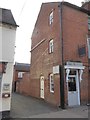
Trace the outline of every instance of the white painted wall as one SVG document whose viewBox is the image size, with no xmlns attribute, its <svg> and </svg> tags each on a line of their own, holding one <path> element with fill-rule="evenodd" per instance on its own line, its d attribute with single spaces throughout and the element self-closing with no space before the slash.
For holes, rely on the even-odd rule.
<svg viewBox="0 0 90 120">
<path fill-rule="evenodd" d="M 16 29 L 12 27 L 7 25 L 2 25 L 2 27 L 0 23 L 0 62 L 8 62 L 7 65 L 6 69 L 6 73 L 3 74 L 1 86 L 0 101 L 0 111 L 10 111 L 11 103 L 11 96 L 9 98 L 2 98 L 2 93 L 7 93 L 7 92 L 11 94 L 9 95 L 11 95 L 12 89 L 13 72 L 13 67 L 14 57 L 15 43 Z M 10 84 L 10 89 L 6 91 L 3 89 L 3 85 L 5 84 Z"/>
<path fill-rule="evenodd" d="M 17 30 L 13 29 L 8 28 L 10 27 L 0 26 L 0 61 L 11 62 L 15 61 L 14 60 L 14 55 L 15 41 L 16 31 Z"/>
<path fill-rule="evenodd" d="M 3 74 L 2 80 L 1 93 L 7 93 L 7 92 L 11 94 L 12 88 L 13 72 L 13 63 L 9 63 L 7 64 L 6 73 Z M 0 97 L 0 111 L 10 110 L 10 105 L 11 107 L 10 103 L 11 105 L 11 97 L 7 98 L 4 98 Z M 10 89 L 8 91 L 4 91 L 3 89 L 3 85 L 6 84 L 8 84 L 6 83 L 10 84 Z"/>
<path fill-rule="evenodd" d="M 2 30 L 0 25 L 0 62 L 2 58 Z"/>
</svg>

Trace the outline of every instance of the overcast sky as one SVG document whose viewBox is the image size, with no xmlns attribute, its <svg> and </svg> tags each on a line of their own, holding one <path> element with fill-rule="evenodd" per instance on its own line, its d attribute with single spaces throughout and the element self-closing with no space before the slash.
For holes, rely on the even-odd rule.
<svg viewBox="0 0 90 120">
<path fill-rule="evenodd" d="M 16 42 L 15 57 L 15 61 L 17 62 L 26 63 L 30 63 L 30 54 L 31 44 L 30 44 L 32 32 L 37 18 L 42 2 L 57 2 L 57 0 L 35 0 L 37 1 L 33 0 L 0 0 L 0 7 L 5 8 L 11 9 L 12 12 L 16 22 L 19 26 L 18 30 L 17 28 L 16 38 Z M 79 6 L 81 6 L 81 2 L 85 0 L 64 0 L 69 2 L 75 4 Z"/>
</svg>

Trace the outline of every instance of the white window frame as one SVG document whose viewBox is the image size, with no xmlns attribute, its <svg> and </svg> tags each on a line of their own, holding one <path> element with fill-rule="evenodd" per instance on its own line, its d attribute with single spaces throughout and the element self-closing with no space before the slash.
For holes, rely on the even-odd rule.
<svg viewBox="0 0 90 120">
<path fill-rule="evenodd" d="M 18 78 L 23 78 L 23 73 L 25 72 L 18 72 Z"/>
<path fill-rule="evenodd" d="M 87 40 L 88 50 L 88 57 L 90 60 L 90 36 Z"/>
<path fill-rule="evenodd" d="M 53 39 L 52 38 L 49 42 L 49 53 L 53 53 L 53 49 L 54 45 L 53 43 Z"/>
<path fill-rule="evenodd" d="M 49 16 L 49 24 L 51 25 L 53 22 L 53 12 L 52 10 Z"/>
<path fill-rule="evenodd" d="M 51 74 L 49 75 L 50 83 L 50 92 L 53 93 L 54 93 L 54 89 L 53 91 L 54 87 L 54 79 L 53 74 Z"/>
<path fill-rule="evenodd" d="M 88 30 L 90 30 L 90 16 L 88 16 Z"/>
</svg>

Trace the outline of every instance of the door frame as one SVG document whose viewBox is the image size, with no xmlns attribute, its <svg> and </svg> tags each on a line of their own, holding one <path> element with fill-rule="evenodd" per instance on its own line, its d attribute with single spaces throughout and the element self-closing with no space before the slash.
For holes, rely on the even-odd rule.
<svg viewBox="0 0 90 120">
<path fill-rule="evenodd" d="M 78 72 L 80 71 L 76 70 L 74 71 L 76 71 L 76 75 L 70 75 L 67 77 L 75 77 L 76 81 L 76 86 L 77 92 L 76 90 L 77 93 L 77 95 L 78 99 L 77 97 L 78 103 L 77 105 L 80 105 L 80 87 L 79 76 Z M 68 80 L 67 82 L 67 89 L 68 101 L 68 106 L 69 104 L 69 94 L 68 91 L 69 93 L 68 86 Z M 73 104 L 72 106 L 74 106 Z"/>
</svg>

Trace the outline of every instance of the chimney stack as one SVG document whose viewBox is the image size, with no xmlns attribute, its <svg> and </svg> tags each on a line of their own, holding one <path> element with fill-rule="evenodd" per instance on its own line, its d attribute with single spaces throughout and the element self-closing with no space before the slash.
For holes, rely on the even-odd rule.
<svg viewBox="0 0 90 120">
<path fill-rule="evenodd" d="M 85 2 L 83 1 L 81 2 L 82 6 Z"/>
<path fill-rule="evenodd" d="M 85 9 L 90 10 L 90 0 L 83 0 L 82 3 L 82 7 Z"/>
</svg>

